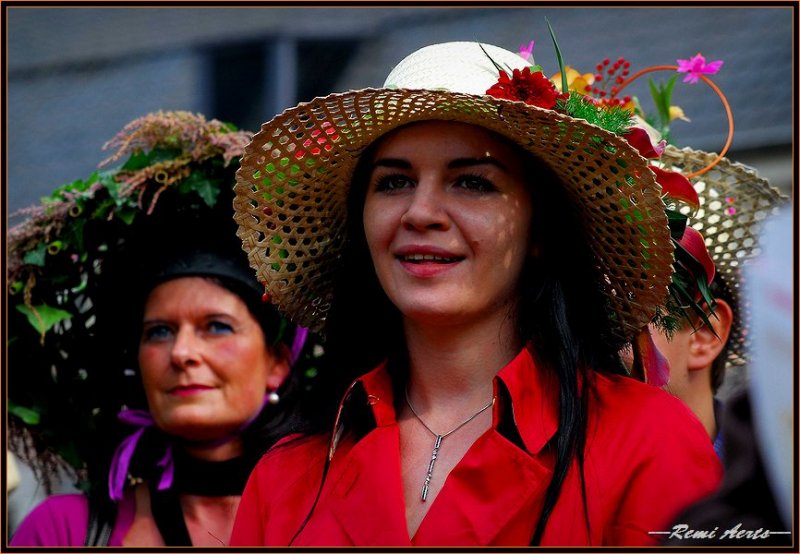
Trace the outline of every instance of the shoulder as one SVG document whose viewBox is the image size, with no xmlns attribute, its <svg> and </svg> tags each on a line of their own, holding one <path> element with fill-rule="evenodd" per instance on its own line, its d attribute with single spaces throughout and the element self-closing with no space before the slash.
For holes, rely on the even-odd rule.
<svg viewBox="0 0 800 554">
<path fill-rule="evenodd" d="M 700 421 L 681 400 L 661 389 L 624 376 L 598 374 L 593 381 L 589 412 L 589 432 L 603 443 L 619 445 L 626 444 L 635 449 L 638 459 L 655 455 L 676 461 L 702 461 L 713 467 L 719 465 L 711 440 Z"/>
<path fill-rule="evenodd" d="M 713 448 L 711 440 L 701 423 L 680 400 L 663 390 L 624 376 L 597 375 L 593 382 L 587 433 L 587 471 L 597 477 L 594 483 L 598 495 L 606 504 L 609 517 L 604 533 L 608 544 L 650 544 L 654 539 L 648 532 L 666 530 L 683 509 L 716 490 L 722 477 L 722 466 Z"/>
<path fill-rule="evenodd" d="M 280 505 L 282 498 L 293 499 L 296 503 L 303 495 L 303 491 L 316 491 L 315 485 L 320 482 L 328 445 L 327 436 L 317 435 L 308 437 L 292 436 L 282 440 L 272 447 L 260 460 L 252 473 L 247 485 L 248 492 L 253 493 L 262 500 L 268 500 L 270 505 Z"/>
<path fill-rule="evenodd" d="M 10 544 L 14 546 L 84 546 L 88 522 L 88 500 L 83 494 L 51 495 L 40 504 L 27 516 L 13 536 Z"/>
<path fill-rule="evenodd" d="M 284 478 L 296 475 L 300 477 L 312 469 L 314 465 L 323 464 L 328 444 L 327 435 L 318 435 L 308 436 L 292 435 L 277 442 L 260 460 L 254 470 L 264 477 L 276 470 L 280 470 Z"/>
<path fill-rule="evenodd" d="M 328 442 L 327 436 L 317 435 L 308 437 L 292 436 L 282 440 L 272 447 L 261 459 L 252 472 L 241 498 L 230 542 L 230 546 L 252 546 L 270 544 L 288 544 L 292 533 L 299 528 L 304 517 L 310 509 L 322 480 Z"/>
<path fill-rule="evenodd" d="M 629 422 L 628 427 L 636 420 L 640 425 L 651 424 L 658 428 L 667 428 L 679 426 L 685 426 L 691 429 L 702 431 L 702 436 L 706 436 L 701 424 L 690 410 L 681 400 L 661 389 L 625 376 L 618 375 L 596 374 L 592 381 L 590 404 L 596 416 L 606 419 L 621 419 Z"/>
</svg>

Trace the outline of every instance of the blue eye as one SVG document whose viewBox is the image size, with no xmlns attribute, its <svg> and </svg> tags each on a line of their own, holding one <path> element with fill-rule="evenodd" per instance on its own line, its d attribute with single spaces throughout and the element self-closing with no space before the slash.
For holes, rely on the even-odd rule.
<svg viewBox="0 0 800 554">
<path fill-rule="evenodd" d="M 146 327 L 143 331 L 143 341 L 150 341 L 163 340 L 171 337 L 173 333 L 171 329 L 166 325 L 160 324 L 154 324 Z"/>
<path fill-rule="evenodd" d="M 476 175 L 462 175 L 457 178 L 455 182 L 455 187 L 475 192 L 494 192 L 498 190 L 496 186 L 489 180 L 483 177 Z"/>
<path fill-rule="evenodd" d="M 375 191 L 380 192 L 389 192 L 413 187 L 414 183 L 411 179 L 404 175 L 400 174 L 392 174 L 380 177 L 375 184 Z"/>
<path fill-rule="evenodd" d="M 208 323 L 208 329 L 211 333 L 216 334 L 228 334 L 233 332 L 233 327 L 229 324 L 219 321 L 215 320 Z"/>
</svg>

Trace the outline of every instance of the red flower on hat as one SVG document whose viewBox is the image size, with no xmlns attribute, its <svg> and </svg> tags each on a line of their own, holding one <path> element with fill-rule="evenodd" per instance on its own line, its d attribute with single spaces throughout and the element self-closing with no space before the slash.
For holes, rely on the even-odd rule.
<svg viewBox="0 0 800 554">
<path fill-rule="evenodd" d="M 499 98 L 511 100 L 522 101 L 527 104 L 547 109 L 554 108 L 559 94 L 552 82 L 543 75 L 540 71 L 532 72 L 530 67 L 526 67 L 521 70 L 514 69 L 510 78 L 505 71 L 500 71 L 499 81 L 487 90 L 486 94 Z"/>
</svg>

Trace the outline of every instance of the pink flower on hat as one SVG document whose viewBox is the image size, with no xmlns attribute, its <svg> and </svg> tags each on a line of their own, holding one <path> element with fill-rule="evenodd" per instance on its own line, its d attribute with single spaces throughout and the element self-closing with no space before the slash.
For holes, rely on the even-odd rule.
<svg viewBox="0 0 800 554">
<path fill-rule="evenodd" d="M 706 74 L 713 74 L 717 73 L 723 64 L 723 60 L 717 60 L 706 64 L 706 58 L 699 53 L 689 59 L 678 59 L 678 73 L 688 73 L 682 82 L 697 83 L 701 75 Z"/>
<path fill-rule="evenodd" d="M 519 55 L 524 59 L 529 62 L 533 61 L 533 52 L 535 43 L 532 39 L 527 46 L 523 44 L 519 46 Z"/>
</svg>

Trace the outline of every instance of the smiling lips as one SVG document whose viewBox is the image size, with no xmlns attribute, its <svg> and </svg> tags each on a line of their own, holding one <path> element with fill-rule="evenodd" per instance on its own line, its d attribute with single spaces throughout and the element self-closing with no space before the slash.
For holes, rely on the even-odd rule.
<svg viewBox="0 0 800 554">
<path fill-rule="evenodd" d="M 418 277 L 428 277 L 433 276 L 448 270 L 466 258 L 443 249 L 431 247 L 415 247 L 399 248 L 395 253 L 396 258 L 408 273 Z"/>
<path fill-rule="evenodd" d="M 196 384 L 191 385 L 183 386 L 177 386 L 169 390 L 168 392 L 173 395 L 178 396 L 189 396 L 213 389 L 214 387 L 206 385 Z"/>
</svg>

